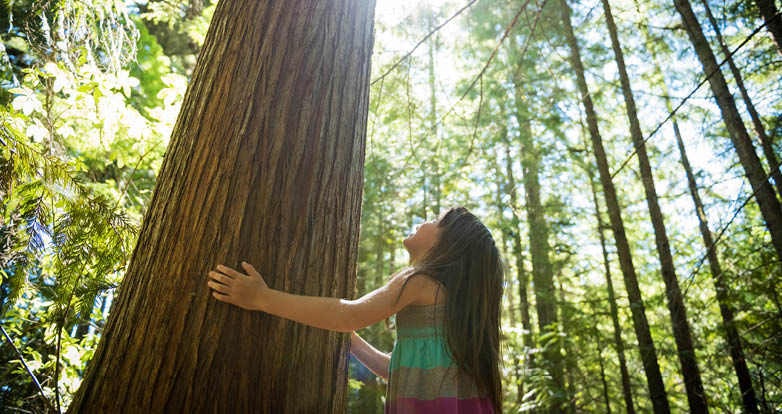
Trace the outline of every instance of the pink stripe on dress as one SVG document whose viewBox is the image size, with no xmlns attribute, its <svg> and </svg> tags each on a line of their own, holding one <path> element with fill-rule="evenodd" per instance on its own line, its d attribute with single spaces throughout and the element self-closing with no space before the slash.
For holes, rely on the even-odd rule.
<svg viewBox="0 0 782 414">
<path fill-rule="evenodd" d="M 493 407 L 487 398 L 472 398 L 468 399 L 448 398 L 438 398 L 431 400 L 421 400 L 413 398 L 398 398 L 387 403 L 385 411 L 386 414 L 431 413 L 439 413 L 480 414 L 493 413 Z"/>
</svg>

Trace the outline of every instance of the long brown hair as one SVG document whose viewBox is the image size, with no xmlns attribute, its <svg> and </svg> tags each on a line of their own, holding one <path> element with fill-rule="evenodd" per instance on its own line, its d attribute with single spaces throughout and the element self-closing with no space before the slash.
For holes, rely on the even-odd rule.
<svg viewBox="0 0 782 414">
<path fill-rule="evenodd" d="M 445 290 L 447 299 L 444 322 L 444 332 L 452 359 L 457 366 L 474 380 L 479 393 L 489 398 L 496 413 L 501 413 L 502 392 L 500 372 L 500 304 L 502 296 L 505 267 L 490 231 L 478 218 L 463 207 L 454 207 L 442 214 L 437 222 L 440 232 L 439 240 L 419 262 L 412 264 L 402 288 L 403 290 L 410 278 L 420 274 L 427 275 L 440 283 Z"/>
</svg>

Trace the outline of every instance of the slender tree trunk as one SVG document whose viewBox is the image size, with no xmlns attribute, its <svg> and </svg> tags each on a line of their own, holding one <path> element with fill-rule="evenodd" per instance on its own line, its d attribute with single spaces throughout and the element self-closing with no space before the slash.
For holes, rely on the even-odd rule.
<svg viewBox="0 0 782 414">
<path fill-rule="evenodd" d="M 755 194 L 758 205 L 772 239 L 772 243 L 780 259 L 782 259 L 782 207 L 767 179 L 767 175 L 758 157 L 731 95 L 724 78 L 718 66 L 714 55 L 691 8 L 689 0 L 674 0 L 674 4 L 682 17 L 688 34 L 706 74 L 713 74 L 709 79 L 709 83 L 717 101 L 730 136 L 748 180 Z"/>
<path fill-rule="evenodd" d="M 757 5 L 761 15 L 767 24 L 767 28 L 773 39 L 776 43 L 780 53 L 782 53 L 782 19 L 779 15 L 779 11 L 775 4 L 775 0 L 755 0 L 756 5 Z"/>
<path fill-rule="evenodd" d="M 596 312 L 593 317 L 594 323 L 594 332 L 595 340 L 598 352 L 598 356 L 600 371 L 601 380 L 603 387 L 603 394 L 606 406 L 606 414 L 610 414 L 612 413 L 609 394 L 608 383 L 606 378 L 604 364 L 602 354 L 602 347 L 600 341 L 600 333 L 598 327 L 598 316 Z M 629 406 L 632 411 L 632 401 Z"/>
<path fill-rule="evenodd" d="M 502 257 L 508 257 L 507 244 L 508 233 L 506 231 L 506 226 L 504 218 L 504 212 L 505 208 L 502 199 L 503 192 L 507 187 L 507 183 L 503 181 L 500 166 L 495 164 L 495 174 L 496 180 L 495 182 L 497 189 L 495 193 L 495 204 L 497 209 L 498 219 L 498 225 L 501 231 L 500 233 L 502 240 L 500 243 Z M 512 289 L 504 289 L 505 300 L 508 306 L 507 310 L 509 318 L 509 322 L 511 326 L 517 326 L 516 315 L 513 309 L 514 308 Z M 509 285 L 513 275 L 507 273 L 505 282 Z"/>
<path fill-rule="evenodd" d="M 433 197 L 433 211 L 434 215 L 439 215 L 441 207 L 441 198 L 439 160 L 442 158 L 439 151 L 439 132 L 437 110 L 436 83 L 435 72 L 435 52 L 437 48 L 437 34 L 429 39 L 429 75 L 430 97 L 430 120 L 432 131 L 432 142 L 436 142 L 436 150 L 435 157 L 431 160 L 433 169 L 432 175 Z M 435 26 L 434 17 L 434 13 L 430 13 L 429 26 L 429 31 L 434 30 Z"/>
<path fill-rule="evenodd" d="M 529 311 L 530 307 L 527 290 L 529 285 L 529 277 L 525 267 L 521 236 L 521 229 L 519 213 L 518 190 L 514 176 L 512 159 L 510 151 L 510 140 L 505 136 L 506 155 L 505 160 L 506 173 L 509 185 L 508 193 L 510 197 L 513 243 L 513 249 L 517 272 L 519 303 L 523 333 L 522 337 L 525 350 L 524 378 L 528 378 L 530 373 L 536 365 L 535 354 L 531 352 L 534 347 L 534 338 Z M 518 65 L 522 65 L 526 62 L 514 53 L 522 49 L 522 43 L 519 37 L 512 36 L 513 46 L 509 46 L 507 51 L 510 61 L 516 61 Z M 524 382 L 518 385 L 518 402 L 521 403 L 524 392 Z M 515 77 L 512 81 L 516 94 L 525 93 L 516 82 Z M 522 70 L 521 66 L 516 66 L 513 71 Z M 528 413 L 533 414 L 537 411 L 530 409 Z M 518 156 L 522 173 L 524 169 Z"/>
<path fill-rule="evenodd" d="M 140 412 L 345 412 L 346 407 L 348 335 L 314 328 L 216 301 L 206 285 L 207 272 L 220 263 L 236 267 L 244 260 L 255 265 L 271 287 L 294 293 L 318 296 L 348 297 L 354 293 L 359 231 L 374 11 L 374 1 L 312 1 L 304 2 L 224 0 L 218 4 L 185 97 L 129 267 L 88 372 L 70 408 L 70 412 L 103 413 Z"/>
<path fill-rule="evenodd" d="M 586 82 L 580 54 L 570 18 L 570 8 L 565 0 L 560 0 L 562 19 L 565 30 L 565 34 L 571 53 L 571 61 L 586 114 L 589 133 L 600 176 L 620 264 L 624 278 L 640 352 L 646 375 L 651 400 L 656 414 L 669 413 L 670 409 L 665 391 L 653 341 L 651 336 L 643 302 L 622 220 L 616 193 L 611 177 L 597 122 L 597 118 Z"/>
<path fill-rule="evenodd" d="M 623 394 L 628 414 L 635 414 L 634 404 L 633 400 L 629 373 L 627 367 L 623 340 L 621 334 L 621 326 L 619 322 L 617 303 L 613 286 L 610 268 L 610 262 L 606 246 L 606 242 L 603 231 L 606 227 L 603 222 L 593 176 L 590 166 L 584 166 L 587 170 L 594 204 L 595 204 L 595 212 L 605 271 L 608 296 L 611 316 L 614 329 L 614 340 L 619 361 Z"/>
<path fill-rule="evenodd" d="M 704 244 L 707 250 L 707 256 L 723 321 L 726 337 L 735 371 L 738 379 L 745 411 L 747 413 L 758 413 L 758 406 L 752 385 L 751 376 L 747 366 L 739 335 L 734 322 L 734 311 L 728 300 L 728 287 L 725 282 L 725 278 L 719 262 L 703 205 L 700 199 L 695 178 L 691 168 L 677 122 L 674 120 L 673 125 L 681 157 L 681 161 L 686 171 L 689 188 L 695 207 Z"/>
<path fill-rule="evenodd" d="M 694 203 L 704 244 L 707 251 L 707 257 L 714 282 L 717 298 L 722 316 L 726 337 L 735 371 L 738 379 L 744 406 L 744 412 L 749 413 L 758 413 L 758 407 L 749 370 L 747 366 L 739 335 L 733 321 L 734 311 L 727 298 L 728 288 L 724 281 L 725 277 L 722 271 L 709 227 L 704 207 L 701 201 L 694 176 L 687 155 L 676 117 L 674 116 L 671 120 L 680 152 L 681 160 L 686 173 L 690 193 Z M 662 94 L 663 94 L 668 112 L 673 112 L 667 85 L 654 49 L 650 49 L 654 64 L 661 81 Z M 640 26 L 644 34 L 644 39 L 649 40 L 648 25 L 644 24 Z"/>
<path fill-rule="evenodd" d="M 578 369 L 575 358 L 575 354 L 568 341 L 563 341 L 563 345 L 565 362 L 567 386 L 566 385 L 568 404 L 568 412 L 572 414 L 578 413 L 576 402 L 576 387 L 575 383 L 576 373 Z M 572 323 L 570 317 L 570 311 L 567 304 L 561 278 L 561 274 L 558 274 L 559 284 L 559 305 L 558 307 L 561 311 L 561 318 L 562 322 L 561 326 L 563 335 L 567 338 L 572 337 Z"/>
<path fill-rule="evenodd" d="M 722 52 L 726 57 L 729 66 L 751 118 L 753 126 L 757 134 L 776 186 L 778 195 L 782 198 L 782 174 L 778 166 L 779 162 L 773 149 L 771 140 L 766 133 L 765 129 L 758 113 L 750 97 L 744 84 L 742 75 L 736 66 L 728 48 L 722 36 L 718 25 L 712 13 L 707 1 L 702 0 L 707 16 L 716 35 Z"/>
<path fill-rule="evenodd" d="M 540 164 L 539 154 L 532 140 L 530 121 L 522 108 L 517 111 L 520 127 L 520 158 L 522 165 L 529 233 L 533 280 L 539 329 L 541 336 L 558 324 L 557 310 L 552 267 L 549 256 L 548 230 L 540 197 L 540 186 L 538 176 L 538 171 Z M 553 414 L 563 412 L 566 401 L 563 397 L 565 388 L 560 341 L 556 340 L 542 350 L 544 363 L 552 378 L 555 395 L 549 412 Z"/>
<path fill-rule="evenodd" d="M 608 29 L 617 65 L 629 122 L 631 135 L 639 162 L 639 167 L 655 237 L 656 245 L 661 266 L 661 274 L 666 287 L 666 296 L 675 340 L 691 413 L 708 413 L 708 407 L 689 325 L 686 314 L 686 307 L 680 290 L 662 213 L 659 203 L 652 172 L 638 118 L 637 111 L 631 87 L 610 6 L 607 0 L 602 0 Z"/>
<path fill-rule="evenodd" d="M 520 317 L 523 331 L 522 338 L 523 347 L 526 351 L 524 368 L 525 376 L 519 376 L 520 381 L 517 385 L 517 395 L 519 404 L 524 394 L 524 379 L 529 371 L 534 365 L 534 354 L 527 352 L 533 348 L 532 333 L 527 292 L 527 287 L 529 283 L 528 276 L 525 270 L 521 238 L 520 220 L 517 213 L 518 203 L 518 198 L 517 187 L 513 173 L 510 149 L 510 142 L 507 135 L 503 135 L 505 147 L 505 165 L 507 180 L 507 192 L 510 196 L 511 218 L 511 232 L 513 243 L 513 247 L 512 251 L 516 263 L 520 313 Z"/>
<path fill-rule="evenodd" d="M 498 155 L 499 151 L 495 145 L 495 152 L 491 154 L 484 152 L 485 157 L 489 162 L 494 170 L 494 181 L 496 188 L 494 195 L 494 205 L 497 210 L 497 225 L 500 230 L 500 237 L 497 239 L 502 257 L 508 257 L 507 240 L 509 235 L 506 229 L 506 223 L 504 217 L 505 205 L 502 200 L 503 191 L 507 191 L 507 182 L 503 179 L 501 167 L 497 161 L 499 159 Z M 511 289 L 505 289 L 503 295 L 508 308 L 507 309 L 510 326 L 516 326 L 516 316 L 513 310 L 513 297 Z M 502 125 L 500 134 L 504 136 L 507 134 L 507 128 Z M 505 276 L 506 278 L 505 283 L 510 283 L 512 276 L 509 272 Z"/>
</svg>

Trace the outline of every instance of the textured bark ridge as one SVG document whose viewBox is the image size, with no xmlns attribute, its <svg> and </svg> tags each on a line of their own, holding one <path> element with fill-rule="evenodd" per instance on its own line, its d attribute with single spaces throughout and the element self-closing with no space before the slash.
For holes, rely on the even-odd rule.
<svg viewBox="0 0 782 414">
<path fill-rule="evenodd" d="M 220 263 L 236 267 L 244 260 L 254 264 L 272 288 L 305 295 L 348 297 L 354 294 L 360 217 L 374 11 L 374 1 L 272 1 L 222 0 L 218 5 L 185 98 L 132 259 L 97 350 L 70 411 L 90 413 L 150 412 L 275 412 L 345 412 L 346 403 L 348 337 L 220 303 L 211 297 L 206 283 L 208 271 Z"/>
</svg>

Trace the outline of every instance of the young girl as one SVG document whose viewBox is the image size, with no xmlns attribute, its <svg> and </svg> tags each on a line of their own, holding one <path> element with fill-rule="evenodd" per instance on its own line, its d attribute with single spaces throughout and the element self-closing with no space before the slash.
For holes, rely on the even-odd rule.
<svg viewBox="0 0 782 414">
<path fill-rule="evenodd" d="M 209 284 L 216 299 L 250 310 L 258 310 L 319 328 L 345 332 L 351 332 L 384 320 L 396 313 L 397 340 L 391 355 L 380 352 L 353 333 L 351 339 L 351 353 L 369 369 L 388 381 L 385 413 L 488 413 L 501 411 L 501 382 L 499 370 L 500 308 L 504 268 L 499 252 L 489 231 L 473 214 L 463 207 L 449 209 L 437 219 L 422 224 L 403 243 L 410 256 L 410 266 L 394 274 L 387 284 L 355 300 L 294 295 L 268 288 L 261 276 L 250 264 L 242 263 L 247 275 L 221 265 L 209 274 Z"/>
</svg>

